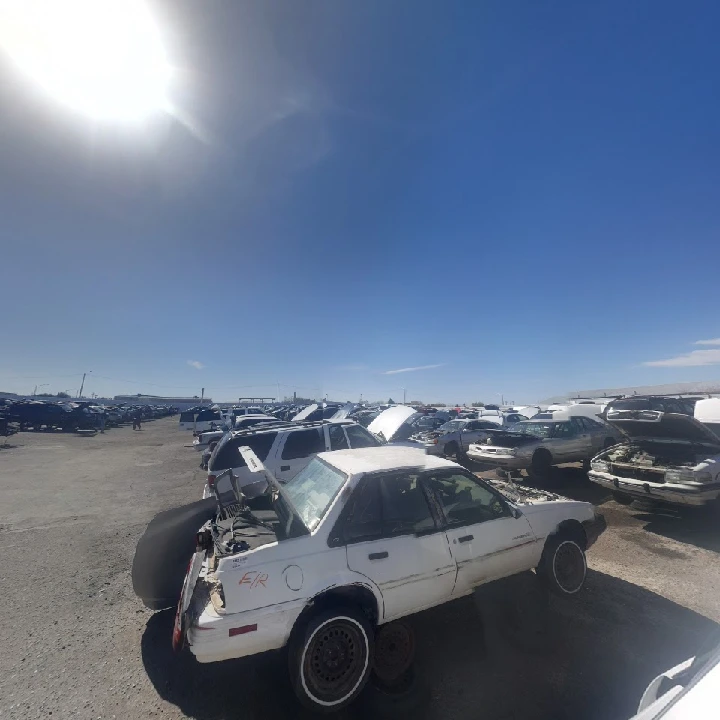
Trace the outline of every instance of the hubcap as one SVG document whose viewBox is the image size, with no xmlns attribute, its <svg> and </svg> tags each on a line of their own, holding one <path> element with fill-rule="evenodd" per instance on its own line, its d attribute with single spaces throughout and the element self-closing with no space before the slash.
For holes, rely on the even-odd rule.
<svg viewBox="0 0 720 720">
<path fill-rule="evenodd" d="M 553 569 L 556 581 L 561 589 L 570 594 L 577 592 L 581 587 L 584 581 L 586 569 L 585 560 L 582 551 L 577 544 L 571 541 L 564 541 L 558 547 L 555 552 L 553 563 Z"/>
<path fill-rule="evenodd" d="M 366 639 L 360 627 L 348 620 L 337 619 L 320 628 L 312 637 L 307 647 L 303 668 L 308 690 L 314 697 L 322 702 L 329 703 L 339 702 L 355 690 L 367 665 L 367 648 Z"/>
</svg>

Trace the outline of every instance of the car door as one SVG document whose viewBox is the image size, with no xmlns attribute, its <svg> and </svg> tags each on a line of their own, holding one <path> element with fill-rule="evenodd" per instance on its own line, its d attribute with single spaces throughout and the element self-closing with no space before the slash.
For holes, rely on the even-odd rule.
<svg viewBox="0 0 720 720">
<path fill-rule="evenodd" d="M 580 427 L 570 420 L 556 423 L 553 432 L 552 438 L 549 444 L 552 448 L 552 454 L 554 462 L 572 462 L 582 459 L 587 456 L 587 451 L 586 447 L 589 442 L 589 436 L 584 438 L 581 436 Z"/>
<path fill-rule="evenodd" d="M 450 469 L 427 473 L 423 477 L 423 482 L 434 500 L 442 516 L 449 547 L 458 569 L 454 594 L 459 595 L 480 584 L 530 569 L 536 565 L 538 553 L 538 540 L 526 518 L 496 491 L 472 475 L 458 470 Z"/>
<path fill-rule="evenodd" d="M 342 530 L 346 546 L 348 567 L 372 580 L 382 593 L 384 606 L 383 618 L 388 621 L 441 603 L 451 598 L 456 578 L 456 565 L 449 548 L 446 536 L 429 505 L 417 472 L 406 471 L 366 476 L 353 494 L 351 510 Z"/>
<path fill-rule="evenodd" d="M 462 450 L 467 451 L 470 444 L 477 442 L 481 435 L 480 428 L 480 421 L 469 421 L 458 433 L 458 445 Z"/>
<path fill-rule="evenodd" d="M 604 448 L 605 435 L 602 431 L 603 429 L 601 425 L 585 417 L 579 417 L 574 419 L 582 424 L 589 438 L 589 446 L 587 458 L 593 457 Z"/>
<path fill-rule="evenodd" d="M 310 459 L 316 454 L 326 450 L 326 439 L 323 426 L 319 426 L 300 430 L 295 430 L 284 433 L 285 437 L 282 447 L 278 448 L 273 464 L 271 468 L 279 482 L 287 482 L 309 463 Z"/>
</svg>

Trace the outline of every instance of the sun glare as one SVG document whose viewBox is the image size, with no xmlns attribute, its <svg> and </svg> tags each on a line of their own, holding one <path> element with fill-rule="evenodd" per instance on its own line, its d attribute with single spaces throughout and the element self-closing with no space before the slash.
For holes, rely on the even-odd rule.
<svg viewBox="0 0 720 720">
<path fill-rule="evenodd" d="M 98 120 L 140 120 L 167 108 L 167 90 L 170 77 L 170 70 L 157 28 L 146 6 L 139 0 L 0 0 L 0 42 L 16 64 L 61 103 Z"/>
</svg>

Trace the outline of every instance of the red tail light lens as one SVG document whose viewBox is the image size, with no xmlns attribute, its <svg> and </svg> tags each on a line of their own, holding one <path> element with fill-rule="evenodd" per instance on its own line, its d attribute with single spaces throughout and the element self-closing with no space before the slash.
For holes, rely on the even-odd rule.
<svg viewBox="0 0 720 720">
<path fill-rule="evenodd" d="M 232 628 L 229 629 L 229 637 L 233 637 L 239 635 L 245 634 L 251 632 L 257 631 L 257 624 L 253 624 L 240 627 Z"/>
<path fill-rule="evenodd" d="M 211 474 L 210 476 L 209 474 L 207 480 L 209 488 L 214 488 L 214 484 L 215 482 L 216 476 Z"/>
</svg>

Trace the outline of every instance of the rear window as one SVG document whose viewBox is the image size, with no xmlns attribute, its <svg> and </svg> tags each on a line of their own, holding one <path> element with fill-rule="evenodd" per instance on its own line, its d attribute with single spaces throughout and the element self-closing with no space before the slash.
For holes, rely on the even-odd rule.
<svg viewBox="0 0 720 720">
<path fill-rule="evenodd" d="M 381 445 L 380 441 L 364 428 L 358 425 L 354 424 L 345 426 L 345 431 L 348 437 L 350 443 L 350 447 L 354 449 L 368 447 L 375 447 Z"/>
<path fill-rule="evenodd" d="M 197 417 L 197 421 L 199 422 L 217 420 L 222 420 L 221 415 L 219 411 L 209 410 L 204 410 L 199 413 Z"/>
<path fill-rule="evenodd" d="M 254 451 L 260 461 L 265 461 L 276 437 L 277 432 L 269 432 L 245 437 L 233 437 L 216 449 L 215 457 L 211 459 L 209 466 L 210 472 L 218 472 L 230 468 L 246 467 L 246 463 L 239 451 L 240 447 L 248 446 Z"/>
<path fill-rule="evenodd" d="M 182 412 L 180 415 L 180 422 L 194 422 L 194 418 L 195 416 L 193 412 Z"/>
<path fill-rule="evenodd" d="M 325 443 L 321 428 L 315 429 L 298 431 L 289 433 L 286 439 L 282 455 L 282 459 L 286 460 L 302 458 L 325 451 Z"/>
</svg>

